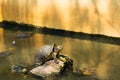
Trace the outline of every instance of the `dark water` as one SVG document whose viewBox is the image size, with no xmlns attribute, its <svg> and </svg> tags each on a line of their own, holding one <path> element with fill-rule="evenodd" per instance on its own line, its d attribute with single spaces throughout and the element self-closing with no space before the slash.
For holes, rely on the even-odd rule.
<svg viewBox="0 0 120 80">
<path fill-rule="evenodd" d="M 77 68 L 93 66 L 96 68 L 95 74 L 94 74 L 90 76 L 80 76 L 70 75 L 66 75 L 62 77 L 58 77 L 54 79 L 52 78 L 46 80 L 119 80 L 120 78 L 119 73 L 120 75 L 120 64 L 119 60 L 120 56 L 120 46 L 116 45 L 106 44 L 95 42 L 85 40 L 75 39 L 64 37 L 55 36 L 49 35 L 40 34 L 36 34 L 29 38 L 20 39 L 16 39 L 16 35 L 21 32 L 19 31 L 15 32 L 6 30 L 3 30 L 1 27 L 0 29 L 0 51 L 7 49 L 12 49 L 13 54 L 4 58 L 5 59 L 0 59 L 0 80 L 35 80 L 37 79 L 30 76 L 29 76 L 25 78 L 23 75 L 19 74 L 12 73 L 10 69 L 12 65 L 20 64 L 27 65 L 31 65 L 33 62 L 34 57 L 36 49 L 46 44 L 50 44 L 55 43 L 62 45 L 64 49 L 63 49 L 62 53 L 69 56 L 73 59 L 74 63 L 73 67 L 75 72 L 76 67 Z M 12 45 L 12 41 L 16 40 L 16 44 L 13 48 Z"/>
</svg>

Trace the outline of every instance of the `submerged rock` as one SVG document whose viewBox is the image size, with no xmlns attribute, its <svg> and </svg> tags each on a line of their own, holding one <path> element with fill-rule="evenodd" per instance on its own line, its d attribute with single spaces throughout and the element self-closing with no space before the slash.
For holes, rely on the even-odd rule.
<svg viewBox="0 0 120 80">
<path fill-rule="evenodd" d="M 73 72 L 75 75 L 80 76 L 86 76 L 93 75 L 95 73 L 96 69 L 96 67 L 92 66 L 88 67 L 86 67 L 76 68 L 75 72 Z"/>
<path fill-rule="evenodd" d="M 5 58 L 11 55 L 13 53 L 9 50 L 4 50 L 6 51 L 0 51 L 0 58 Z"/>
<path fill-rule="evenodd" d="M 59 75 L 63 73 L 68 71 L 72 71 L 73 60 L 67 57 L 68 56 L 61 55 L 59 58 L 58 62 L 57 64 L 54 60 L 50 60 L 48 61 L 44 64 L 40 66 L 38 66 L 30 70 L 30 73 L 36 75 L 37 76 L 44 77 L 42 78 L 47 77 L 53 75 Z"/>
<path fill-rule="evenodd" d="M 22 65 L 12 65 L 11 68 L 12 73 L 13 72 L 20 73 L 24 73 L 25 74 L 29 72 L 29 67 Z"/>
<path fill-rule="evenodd" d="M 24 32 L 24 33 L 17 34 L 17 36 L 15 37 L 20 38 L 28 38 L 34 35 L 33 34 L 33 33 L 28 32 Z"/>
</svg>

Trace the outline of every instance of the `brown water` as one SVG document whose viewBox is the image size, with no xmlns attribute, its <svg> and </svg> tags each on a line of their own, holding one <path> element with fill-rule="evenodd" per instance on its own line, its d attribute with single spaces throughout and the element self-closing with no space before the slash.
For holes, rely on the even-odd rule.
<svg viewBox="0 0 120 80">
<path fill-rule="evenodd" d="M 119 17 L 120 9 L 120 1 L 118 0 L 0 0 L 0 21 L 3 20 L 13 20 L 19 22 L 28 23 L 36 25 L 46 26 L 52 28 L 57 28 L 61 29 L 77 31 L 79 32 L 103 34 L 111 36 L 115 36 L 120 37 L 120 21 L 120 15 Z"/>
<path fill-rule="evenodd" d="M 23 64 L 28 65 L 33 63 L 33 59 L 35 54 L 36 49 L 46 44 L 50 44 L 55 43 L 62 45 L 64 49 L 63 49 L 62 53 L 69 56 L 73 59 L 74 63 L 73 68 L 74 66 L 74 70 L 77 68 L 92 66 L 96 67 L 96 70 L 94 75 L 90 76 L 79 76 L 77 77 L 73 75 L 69 75 L 62 77 L 58 77 L 57 79 L 53 79 L 56 80 L 95 80 L 119 80 L 120 78 L 119 73 L 120 75 L 120 64 L 119 60 L 120 56 L 120 46 L 108 44 L 106 44 L 95 42 L 84 40 L 75 39 L 64 37 L 55 36 L 49 35 L 40 34 L 36 34 L 33 36 L 29 38 L 21 39 L 17 39 L 15 38 L 18 33 L 20 33 L 20 31 L 16 32 L 5 30 L 4 31 L 1 27 L 0 30 L 0 51 L 7 49 L 10 47 L 13 49 L 13 54 L 3 59 L 0 59 L 0 80 L 37 80 L 34 78 L 29 76 L 25 78 L 23 78 L 23 76 L 19 74 L 12 73 L 10 69 L 11 68 L 10 66 L 18 64 L 18 65 Z M 13 39 L 14 40 L 16 40 L 16 46 L 12 47 L 11 47 Z M 54 80 L 51 78 L 47 80 Z M 97 78 L 99 79 L 96 79 Z"/>
</svg>

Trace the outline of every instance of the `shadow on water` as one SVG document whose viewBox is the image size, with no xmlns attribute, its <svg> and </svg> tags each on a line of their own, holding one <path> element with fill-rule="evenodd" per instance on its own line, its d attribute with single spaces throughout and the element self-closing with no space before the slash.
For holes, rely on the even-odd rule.
<svg viewBox="0 0 120 80">
<path fill-rule="evenodd" d="M 105 36 L 107 35 L 97 34 L 90 34 L 81 32 L 77 32 L 64 30 L 51 28 L 47 28 L 46 26 L 42 27 L 44 26 L 37 26 L 29 24 L 19 23 L 13 21 L 9 21 L 3 20 L 5 21 L 0 22 L 0 26 L 5 29 L 7 30 L 18 31 L 31 31 L 31 32 L 44 34 L 59 36 L 72 38 L 84 40 L 88 40 L 93 41 L 104 43 L 119 45 L 120 45 L 120 39 L 119 37 Z"/>
</svg>

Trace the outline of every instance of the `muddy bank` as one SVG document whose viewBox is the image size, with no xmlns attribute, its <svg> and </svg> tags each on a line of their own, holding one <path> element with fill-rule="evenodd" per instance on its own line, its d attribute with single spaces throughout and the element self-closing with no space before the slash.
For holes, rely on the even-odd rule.
<svg viewBox="0 0 120 80">
<path fill-rule="evenodd" d="M 51 28 L 47 28 L 46 26 L 37 26 L 30 24 L 18 23 L 13 21 L 9 21 L 3 20 L 5 21 L 0 22 L 0 27 L 4 28 L 3 29 L 15 31 L 30 31 L 35 33 L 39 33 L 49 35 L 53 35 L 72 38 L 78 39 L 85 40 L 95 41 L 98 42 L 111 44 L 120 45 L 120 37 L 115 37 L 109 36 L 98 34 L 90 34 L 81 32 L 77 32 L 64 30 Z"/>
</svg>

